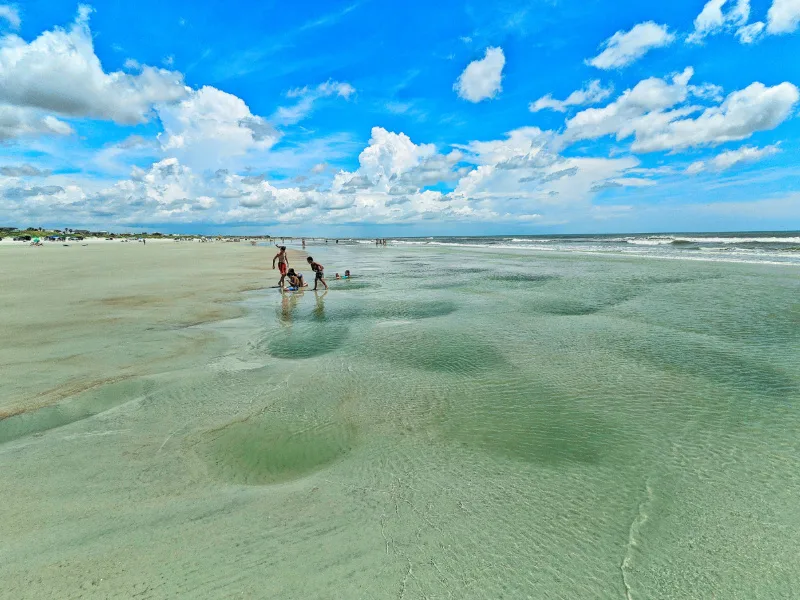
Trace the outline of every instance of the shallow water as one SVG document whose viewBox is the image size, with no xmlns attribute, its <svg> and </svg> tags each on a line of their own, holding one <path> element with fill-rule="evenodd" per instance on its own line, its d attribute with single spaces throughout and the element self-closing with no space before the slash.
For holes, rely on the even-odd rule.
<svg viewBox="0 0 800 600">
<path fill-rule="evenodd" d="M 274 288 L 249 294 L 247 317 L 203 327 L 227 338 L 230 350 L 206 364 L 93 391 L 53 409 L 0 421 L 0 484 L 3 490 L 0 574 L 8 597 L 164 597 L 389 598 L 786 598 L 800 595 L 800 468 L 800 272 L 797 267 L 560 254 L 508 249 L 413 246 L 381 248 L 323 245 L 309 249 L 326 267 L 331 291 L 282 295 Z M 357 278 L 333 282 L 332 274 L 349 268 Z"/>
</svg>

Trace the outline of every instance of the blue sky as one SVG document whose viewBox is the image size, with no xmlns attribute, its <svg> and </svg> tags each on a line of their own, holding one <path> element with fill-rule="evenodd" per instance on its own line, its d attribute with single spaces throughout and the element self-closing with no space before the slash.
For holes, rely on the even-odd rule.
<svg viewBox="0 0 800 600">
<path fill-rule="evenodd" d="M 658 3 L 577 1 L 425 2 L 154 2 L 81 4 L 49 0 L 0 5 L 0 220 L 6 224 L 339 236 L 800 229 L 799 104 L 800 0 L 719 0 Z"/>
</svg>

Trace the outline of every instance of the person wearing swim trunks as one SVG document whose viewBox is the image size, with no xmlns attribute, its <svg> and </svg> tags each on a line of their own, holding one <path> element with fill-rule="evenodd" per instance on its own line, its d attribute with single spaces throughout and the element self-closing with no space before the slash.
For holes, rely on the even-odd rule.
<svg viewBox="0 0 800 600">
<path fill-rule="evenodd" d="M 275 269 L 275 264 L 278 260 L 278 265 L 281 276 L 279 283 L 279 287 L 283 287 L 289 264 L 285 246 L 280 246 L 278 252 L 273 259 L 273 269 Z"/>
<path fill-rule="evenodd" d="M 312 257 L 308 256 L 307 260 L 310 266 L 315 273 L 315 287 L 312 289 L 316 290 L 318 282 L 322 283 L 326 290 L 328 289 L 327 283 L 325 282 L 324 275 L 324 266 L 314 261 Z"/>
</svg>

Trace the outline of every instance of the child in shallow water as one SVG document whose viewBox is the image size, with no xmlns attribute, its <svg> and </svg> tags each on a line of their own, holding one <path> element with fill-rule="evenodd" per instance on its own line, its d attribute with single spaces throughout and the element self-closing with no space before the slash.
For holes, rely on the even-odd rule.
<svg viewBox="0 0 800 600">
<path fill-rule="evenodd" d="M 341 279 L 340 274 L 337 272 L 335 275 L 335 279 L 337 280 Z"/>
<path fill-rule="evenodd" d="M 308 286 L 303 280 L 301 275 L 294 272 L 291 270 L 286 274 L 288 286 L 284 289 L 287 291 L 298 291 L 302 290 L 302 288 Z"/>
<path fill-rule="evenodd" d="M 295 285 L 291 283 L 293 277 L 298 288 L 307 287 L 308 284 L 304 281 L 304 277 L 301 273 L 297 273 L 293 268 L 289 268 L 287 272 L 287 276 L 290 280 L 290 285 Z"/>
<path fill-rule="evenodd" d="M 318 283 L 322 283 L 326 290 L 328 289 L 327 283 L 324 278 L 324 266 L 319 263 L 315 262 L 313 257 L 307 257 L 307 261 L 312 269 L 315 273 L 315 287 L 312 289 L 316 290 Z"/>
<path fill-rule="evenodd" d="M 351 277 L 350 272 L 349 270 L 346 270 L 344 274 L 344 278 L 346 279 Z"/>
</svg>

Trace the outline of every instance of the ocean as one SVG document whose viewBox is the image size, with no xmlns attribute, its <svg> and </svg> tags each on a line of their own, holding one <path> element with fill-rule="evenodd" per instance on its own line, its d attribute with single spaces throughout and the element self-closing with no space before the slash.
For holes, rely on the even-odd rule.
<svg viewBox="0 0 800 600">
<path fill-rule="evenodd" d="M 781 232 L 699 233 L 622 234 L 593 235 L 556 235 L 457 237 L 392 238 L 391 243 L 395 245 L 411 245 L 481 247 L 491 247 L 497 249 L 523 249 L 547 252 L 562 252 L 600 254 L 628 254 L 655 258 L 733 262 L 763 262 L 800 264 L 800 232 L 796 231 Z M 351 238 L 340 240 L 340 243 L 355 244 L 370 244 L 374 241 Z"/>
<path fill-rule="evenodd" d="M 330 290 L 292 294 L 269 288 L 248 293 L 245 317 L 199 326 L 226 341 L 225 350 L 202 364 L 107 388 L 138 401 L 36 439 L 23 438 L 1 445 L 8 484 L 26 501 L 11 513 L 43 533 L 4 548 L 15 562 L 0 570 L 12 597 L 42 597 L 81 588 L 87 597 L 218 597 L 331 598 L 727 598 L 791 598 L 800 594 L 800 510 L 800 359 L 800 235 L 760 234 L 397 239 L 384 248 L 354 240 L 311 244 L 307 250 L 324 266 Z M 104 580 L 94 585 L 64 576 L 74 567 Z M 58 521 L 65 503 L 80 520 Z M 347 282 L 333 279 L 347 268 L 354 276 Z"/>
</svg>

